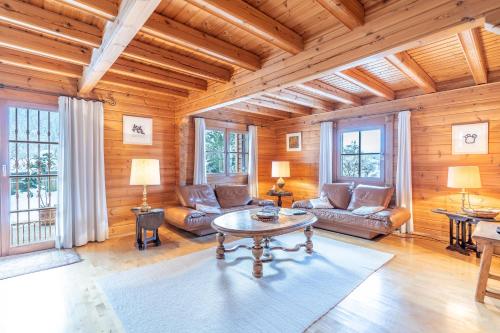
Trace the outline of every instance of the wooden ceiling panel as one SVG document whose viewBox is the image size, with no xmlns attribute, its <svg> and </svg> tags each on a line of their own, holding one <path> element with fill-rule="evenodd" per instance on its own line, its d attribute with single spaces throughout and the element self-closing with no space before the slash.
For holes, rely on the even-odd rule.
<svg viewBox="0 0 500 333">
<path fill-rule="evenodd" d="M 360 71 L 377 79 L 390 88 L 395 91 L 402 90 L 414 87 L 414 85 L 409 79 L 393 66 L 385 59 L 382 59 L 377 61 L 364 65 L 357 67 Z"/>
<path fill-rule="evenodd" d="M 466 59 L 457 36 L 456 35 L 437 42 L 418 48 L 406 51 L 436 83 L 466 77 L 471 75 L 469 69 Z"/>
<path fill-rule="evenodd" d="M 371 95 L 371 93 L 366 90 L 365 89 L 346 80 L 336 75 L 331 75 L 320 79 L 324 82 L 337 88 L 352 94 L 354 94 L 362 98 L 367 97 Z"/>
<path fill-rule="evenodd" d="M 489 71 L 495 71 L 500 70 L 500 35 L 494 34 L 484 29 L 480 29 L 480 34 L 482 39 L 483 45 L 484 51 L 485 49 L 486 60 Z"/>
</svg>

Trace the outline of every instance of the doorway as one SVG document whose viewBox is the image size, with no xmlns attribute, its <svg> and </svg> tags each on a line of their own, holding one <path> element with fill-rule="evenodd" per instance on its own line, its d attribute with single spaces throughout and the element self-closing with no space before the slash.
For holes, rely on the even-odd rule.
<svg viewBox="0 0 500 333">
<path fill-rule="evenodd" d="M 59 116 L 55 108 L 43 107 L 35 107 L 28 105 L 3 103 L 2 108 L 1 131 L 2 135 L 0 152 L 1 156 L 1 183 L 0 208 L 1 212 L 0 229 L 2 256 L 28 252 L 54 247 L 57 198 L 58 165 L 59 145 Z"/>
</svg>

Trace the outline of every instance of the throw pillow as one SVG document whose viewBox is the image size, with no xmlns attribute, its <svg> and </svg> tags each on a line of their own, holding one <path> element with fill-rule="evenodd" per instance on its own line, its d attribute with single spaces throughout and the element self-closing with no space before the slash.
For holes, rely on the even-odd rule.
<svg viewBox="0 0 500 333">
<path fill-rule="evenodd" d="M 353 210 L 352 213 L 356 215 L 359 215 L 364 216 L 373 214 L 381 211 L 385 209 L 385 207 L 381 206 L 362 206 L 358 208 Z"/>
<path fill-rule="evenodd" d="M 365 185 L 359 184 L 353 191 L 352 197 L 349 205 L 347 209 L 352 211 L 353 210 L 363 206 L 382 206 L 387 209 L 392 196 L 395 188 L 389 187 L 373 186 L 369 185 Z"/>
<path fill-rule="evenodd" d="M 314 209 L 330 209 L 334 208 L 330 203 L 327 197 L 319 197 L 321 198 L 311 199 L 309 200 L 311 204 Z"/>
<path fill-rule="evenodd" d="M 333 206 L 340 209 L 347 209 L 348 206 L 351 199 L 351 183 L 328 183 L 323 185 L 322 189 L 322 193 L 328 198 Z"/>
<path fill-rule="evenodd" d="M 195 209 L 201 212 L 209 214 L 221 214 L 222 212 L 220 208 L 218 207 L 210 206 L 202 204 L 197 203 Z"/>
</svg>

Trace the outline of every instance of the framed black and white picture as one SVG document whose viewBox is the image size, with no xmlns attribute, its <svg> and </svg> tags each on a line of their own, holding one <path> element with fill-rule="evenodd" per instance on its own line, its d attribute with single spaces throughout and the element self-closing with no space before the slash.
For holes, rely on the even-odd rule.
<svg viewBox="0 0 500 333">
<path fill-rule="evenodd" d="M 290 133 L 286 134 L 286 147 L 289 152 L 301 151 L 302 146 L 301 137 L 301 132 L 296 132 L 298 133 Z"/>
<path fill-rule="evenodd" d="M 153 130 L 152 123 L 152 118 L 137 117 L 123 115 L 123 144 L 146 145 L 152 145 Z"/>
<path fill-rule="evenodd" d="M 484 122 L 480 123 L 473 123 L 452 125 L 452 155 L 471 154 L 488 154 L 488 122 Z"/>
</svg>

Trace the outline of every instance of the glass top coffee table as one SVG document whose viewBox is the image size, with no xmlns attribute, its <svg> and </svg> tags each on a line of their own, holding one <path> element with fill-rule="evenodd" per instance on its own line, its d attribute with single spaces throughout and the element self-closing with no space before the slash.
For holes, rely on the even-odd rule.
<svg viewBox="0 0 500 333">
<path fill-rule="evenodd" d="M 241 248 L 245 248 L 251 250 L 254 258 L 253 269 L 253 277 L 260 278 L 263 274 L 263 262 L 272 260 L 271 250 L 281 250 L 289 252 L 295 252 L 304 247 L 307 253 L 311 254 L 313 251 L 312 234 L 313 236 L 312 225 L 318 220 L 315 216 L 308 212 L 303 215 L 298 215 L 288 216 L 280 214 L 276 221 L 268 222 L 263 222 L 255 219 L 251 216 L 261 209 L 257 209 L 240 211 L 226 214 L 217 218 L 212 222 L 212 226 L 217 232 L 217 236 L 218 246 L 216 250 L 216 259 L 224 259 L 227 252 L 233 252 Z M 287 248 L 280 246 L 270 246 L 271 237 L 289 233 L 303 228 L 306 239 L 305 243 L 300 243 L 291 248 Z M 243 238 L 253 238 L 253 246 L 242 245 L 238 245 L 228 249 L 224 248 L 224 241 L 227 234 Z"/>
</svg>

